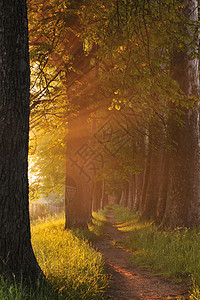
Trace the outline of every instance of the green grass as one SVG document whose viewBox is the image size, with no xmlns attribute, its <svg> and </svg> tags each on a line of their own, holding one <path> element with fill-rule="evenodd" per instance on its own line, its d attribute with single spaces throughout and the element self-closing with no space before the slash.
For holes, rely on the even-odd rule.
<svg viewBox="0 0 200 300">
<path fill-rule="evenodd" d="M 125 245 L 132 250 L 132 262 L 137 265 L 150 268 L 157 272 L 166 276 L 173 276 L 178 281 L 186 280 L 190 282 L 193 278 L 193 288 L 191 292 L 191 299 L 200 299 L 200 294 L 199 290 L 200 282 L 200 232 L 199 228 L 196 228 L 189 230 L 185 228 L 178 228 L 172 231 L 168 230 L 164 231 L 160 231 L 152 222 L 141 222 L 137 216 L 128 209 L 120 206 L 114 206 L 114 212 L 116 220 L 121 223 L 117 225 L 118 229 L 125 232 L 129 232 L 128 238 Z"/>
<path fill-rule="evenodd" d="M 101 255 L 94 250 L 90 245 L 87 239 L 76 230 L 64 230 L 64 218 L 60 218 L 37 223 L 32 228 L 32 242 L 34 251 L 37 259 L 45 275 L 53 287 L 69 299 L 101 299 L 103 289 L 108 285 L 108 280 L 104 270 L 104 263 Z"/>
<path fill-rule="evenodd" d="M 2 277 L 0 277 L 0 299 L 3 300 L 64 300 L 65 298 L 61 296 L 57 296 L 59 295 L 51 289 L 48 285 L 43 282 L 38 280 L 37 285 L 33 287 L 31 287 L 31 283 L 28 287 L 23 284 L 17 283 L 14 279 L 6 280 Z"/>
<path fill-rule="evenodd" d="M 91 224 L 87 224 L 89 229 L 70 229 L 64 230 L 64 216 L 60 215 L 43 219 L 39 219 L 33 222 L 31 227 L 32 239 L 32 243 L 35 254 L 39 264 L 51 286 L 43 283 L 39 280 L 37 287 L 32 288 L 17 283 L 13 280 L 7 281 L 0 277 L 0 299 L 5 300 L 57 300 L 72 299 L 76 300 L 81 299 L 85 300 L 96 299 L 103 299 L 103 291 L 108 285 L 108 277 L 104 269 L 104 262 L 100 253 L 96 252 L 91 246 L 91 242 L 98 237 L 99 238 L 103 232 L 104 224 L 106 220 L 106 210 L 93 213 L 93 220 Z"/>
<path fill-rule="evenodd" d="M 96 252 L 91 246 L 91 241 L 103 231 L 106 211 L 100 211 L 93 214 L 95 224 L 91 225 L 91 232 L 87 229 L 71 229 L 64 230 L 64 216 L 60 215 L 43 219 L 39 219 L 33 222 L 31 227 L 32 239 L 32 243 L 35 254 L 39 264 L 52 288 L 38 280 L 38 286 L 33 288 L 18 284 L 13 281 L 6 281 L 0 277 L 0 299 L 5 300 L 57 300 L 72 299 L 76 300 L 81 299 L 85 300 L 96 299 L 103 299 L 103 292 L 108 284 L 108 277 L 104 269 L 104 262 L 100 253 Z"/>
<path fill-rule="evenodd" d="M 111 208 L 113 208 L 114 216 L 115 214 L 115 220 L 118 222 L 122 222 L 120 223 L 131 221 L 137 218 L 136 214 L 133 214 L 133 212 L 127 208 L 123 206 L 117 205 L 115 205 Z"/>
<path fill-rule="evenodd" d="M 103 235 L 104 231 L 104 228 L 106 220 L 107 220 L 106 217 L 108 209 L 106 207 L 104 210 L 100 210 L 97 212 L 92 212 L 92 219 L 90 223 L 88 223 L 88 227 L 90 234 L 89 238 L 91 237 L 92 240 L 95 240 L 99 238 Z"/>
</svg>

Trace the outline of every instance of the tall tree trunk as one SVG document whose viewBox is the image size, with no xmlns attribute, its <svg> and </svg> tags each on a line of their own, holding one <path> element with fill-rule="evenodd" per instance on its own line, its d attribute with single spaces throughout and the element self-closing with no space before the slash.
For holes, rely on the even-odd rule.
<svg viewBox="0 0 200 300">
<path fill-rule="evenodd" d="M 119 204 L 126 207 L 128 202 L 128 192 L 129 186 L 128 182 L 125 182 L 124 187 L 122 191 L 122 193 L 120 199 Z"/>
<path fill-rule="evenodd" d="M 142 196 L 142 205 L 139 212 L 141 217 L 147 219 L 153 219 L 155 218 L 158 200 L 158 196 L 160 180 L 161 166 L 161 161 L 162 157 L 160 149 L 160 132 L 157 131 L 158 123 L 157 125 L 158 120 L 152 118 L 151 122 L 149 125 L 148 146 L 147 161 L 146 159 L 145 173 L 143 189 Z"/>
<path fill-rule="evenodd" d="M 100 208 L 103 209 L 104 208 L 104 204 L 106 195 L 105 190 L 105 179 L 103 179 L 102 182 L 102 193 L 100 203 Z"/>
<path fill-rule="evenodd" d="M 172 120 L 170 126 L 172 140 L 174 141 L 174 148 L 170 153 L 169 184 L 168 191 L 165 214 L 162 222 L 162 226 L 168 226 L 172 227 L 181 226 L 190 226 L 200 223 L 200 185 L 199 144 L 199 113 L 197 107 L 192 107 L 187 109 L 180 108 L 182 113 L 181 118 L 184 123 L 184 126 L 179 126 L 176 119 Z M 172 65 L 172 76 L 179 84 L 185 95 L 185 98 L 189 104 L 190 96 L 199 94 L 199 63 L 198 58 L 191 54 L 189 47 L 190 40 L 188 43 L 188 48 L 185 52 L 175 49 L 174 50 Z M 182 2 L 184 5 L 183 12 L 184 16 L 192 21 L 198 21 L 198 0 L 186 0 Z M 195 40 L 192 31 L 183 23 L 183 29 L 185 27 L 185 31 Z"/>
<path fill-rule="evenodd" d="M 150 167 L 148 181 L 146 192 L 145 202 L 144 205 L 142 213 L 142 218 L 149 219 L 154 219 L 156 215 L 157 206 L 158 202 L 158 197 L 160 181 L 161 167 L 161 161 L 162 155 L 161 157 L 160 152 L 154 151 L 153 150 L 151 157 L 150 163 Z"/>
<path fill-rule="evenodd" d="M 87 125 L 87 121 L 88 113 L 80 112 L 78 118 L 72 119 L 69 123 L 69 132 L 67 137 L 66 168 L 66 178 L 65 201 L 65 216 L 66 218 L 65 227 L 72 226 L 78 226 L 87 224 L 88 220 L 90 220 L 92 211 L 92 197 L 93 189 L 92 191 L 93 183 L 92 185 L 93 175 L 90 170 L 92 158 L 92 154 L 88 140 L 90 136 L 89 128 L 88 130 Z M 73 193 L 69 192 L 73 190 Z"/>
<path fill-rule="evenodd" d="M 31 246 L 28 193 L 28 157 L 29 111 L 29 89 L 30 81 L 29 77 L 30 73 L 29 66 L 27 21 L 26 0 L 18 0 L 8 1 L 0 0 L 0 13 L 1 17 L 0 34 L 0 96 L 1 94 L 0 103 L 0 229 L 0 272 L 4 274 L 15 274 L 16 278 L 29 278 L 36 279 L 41 271 L 38 265 Z"/>
<path fill-rule="evenodd" d="M 158 198 L 158 202 L 156 214 L 156 220 L 155 220 L 157 224 L 160 224 L 162 221 L 165 213 L 167 197 L 168 188 L 169 178 L 169 153 L 165 152 L 163 152 L 162 166 L 160 182 L 159 193 Z"/>
<path fill-rule="evenodd" d="M 102 189 L 102 185 L 101 181 L 93 181 L 93 185 L 92 198 L 92 211 L 98 211 L 100 209 L 101 203 Z"/>
<path fill-rule="evenodd" d="M 138 211 L 140 216 L 142 215 L 144 210 L 146 199 L 147 192 L 148 188 L 148 184 L 150 176 L 151 163 L 152 155 L 152 144 L 151 133 L 150 131 L 148 142 L 146 153 L 145 163 L 144 167 L 143 182 L 142 186 L 141 197 L 139 205 L 139 209 Z"/>
<path fill-rule="evenodd" d="M 85 226 L 90 219 L 92 214 L 92 185 L 90 181 L 89 183 L 86 176 L 82 173 L 81 173 L 75 168 L 71 165 L 71 161 L 67 161 L 67 172 L 66 181 L 65 204 L 65 228 L 73 226 L 77 227 L 78 226 Z"/>
<path fill-rule="evenodd" d="M 131 173 L 130 172 L 129 179 L 129 183 L 128 198 L 128 208 L 131 209 L 132 209 L 133 205 L 134 189 L 134 175 Z"/>
<path fill-rule="evenodd" d="M 135 196 L 133 205 L 133 209 L 136 213 L 139 209 L 139 206 L 142 193 L 143 177 L 144 176 L 143 172 L 140 174 L 136 174 L 135 177 Z"/>
<path fill-rule="evenodd" d="M 141 200 L 142 196 L 144 175 L 145 163 L 145 158 L 144 160 L 145 154 L 145 138 L 146 138 L 145 134 L 144 129 L 141 129 L 141 132 L 143 132 L 143 134 L 139 136 L 136 146 L 136 148 L 138 152 L 138 162 L 137 160 L 138 166 L 138 171 L 139 169 L 141 173 L 137 174 L 135 174 L 134 189 L 134 197 L 133 210 L 136 212 L 138 212 L 141 205 Z"/>
</svg>

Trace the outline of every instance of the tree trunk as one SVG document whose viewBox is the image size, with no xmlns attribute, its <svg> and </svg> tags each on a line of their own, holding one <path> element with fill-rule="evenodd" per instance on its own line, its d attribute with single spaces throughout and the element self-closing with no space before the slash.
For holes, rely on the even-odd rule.
<svg viewBox="0 0 200 300">
<path fill-rule="evenodd" d="M 78 118 L 69 121 L 69 132 L 67 137 L 66 170 L 66 178 L 65 201 L 65 214 L 66 218 L 65 227 L 71 226 L 75 226 L 86 225 L 89 220 L 90 220 L 92 211 L 92 196 L 93 192 L 92 188 L 93 186 L 92 182 L 94 174 L 91 171 L 93 153 L 88 142 L 88 140 L 90 137 L 89 129 L 87 127 L 87 120 L 88 114 L 84 112 L 80 112 Z"/>
<path fill-rule="evenodd" d="M 140 216 L 141 216 L 144 210 L 146 199 L 147 192 L 149 179 L 150 177 L 150 171 L 152 155 L 152 146 L 151 133 L 150 131 L 148 142 L 148 147 L 146 151 L 147 152 L 146 154 L 144 170 L 143 179 L 142 189 L 141 193 L 141 197 L 139 205 L 139 209 L 138 211 Z"/>
<path fill-rule="evenodd" d="M 145 202 L 144 205 L 142 213 L 142 218 L 147 219 L 155 219 L 158 201 L 158 197 L 160 181 L 161 167 L 161 160 L 162 156 L 160 154 L 162 153 L 155 151 L 153 151 L 151 157 L 150 163 L 150 167 L 148 181 L 146 192 Z"/>
<path fill-rule="evenodd" d="M 92 211 L 98 211 L 100 209 L 102 192 L 102 185 L 101 181 L 93 181 L 93 185 L 92 200 Z"/>
<path fill-rule="evenodd" d="M 121 205 L 126 207 L 128 202 L 128 193 L 129 185 L 127 181 L 124 185 L 124 187 L 122 191 L 121 197 L 119 203 Z"/>
<path fill-rule="evenodd" d="M 28 157 L 29 111 L 29 89 L 30 81 L 29 77 L 30 73 L 29 67 L 28 44 L 27 18 L 26 5 L 25 0 L 6 1 L 0 0 L 0 12 L 1 16 L 0 35 L 1 40 L 0 47 L 0 152 L 0 255 L 0 270 L 1 274 L 14 274 L 16 279 L 36 279 L 41 271 L 38 265 L 31 246 L 28 193 Z"/>
<path fill-rule="evenodd" d="M 174 142 L 174 147 L 170 155 L 169 180 L 169 184 L 168 191 L 165 214 L 162 222 L 162 226 L 168 226 L 172 227 L 181 226 L 185 226 L 189 227 L 200 223 L 200 180 L 199 149 L 199 113 L 197 108 L 193 106 L 192 108 L 186 109 L 180 108 L 182 113 L 181 118 L 184 123 L 184 126 L 179 126 L 176 119 L 170 119 L 170 131 L 172 139 Z M 189 45 L 190 41 L 188 41 L 188 48 L 185 52 L 175 49 L 172 62 L 172 76 L 179 84 L 185 95 L 185 99 L 189 102 L 192 95 L 198 95 L 199 91 L 199 65 L 198 58 L 190 53 Z M 184 16 L 192 21 L 198 21 L 198 0 L 185 0 L 183 11 Z M 185 32 L 189 33 L 194 41 L 195 38 L 189 28 L 185 28 Z M 182 28 L 186 27 L 184 23 Z"/>
<path fill-rule="evenodd" d="M 75 168 L 71 168 L 70 161 L 67 164 L 67 170 L 68 172 L 66 177 L 66 181 L 65 204 L 65 228 L 73 226 L 77 227 L 78 226 L 85 226 L 91 218 L 92 212 L 92 186 L 91 182 L 88 182 L 87 178 Z"/>
<path fill-rule="evenodd" d="M 140 174 L 136 174 L 135 177 L 135 194 L 133 206 L 133 210 L 136 212 L 139 210 L 139 206 L 142 192 L 143 176 L 144 176 L 142 171 L 142 173 Z"/>
<path fill-rule="evenodd" d="M 131 173 L 130 172 L 129 178 L 129 182 L 128 197 L 128 208 L 131 209 L 132 209 L 133 205 L 134 189 L 134 175 Z"/>
<path fill-rule="evenodd" d="M 162 221 L 165 213 L 167 197 L 168 188 L 169 178 L 169 153 L 165 152 L 163 154 L 161 177 L 160 180 L 160 185 L 159 192 L 157 209 L 156 214 L 156 220 L 155 220 L 157 224 L 160 224 Z"/>
<path fill-rule="evenodd" d="M 105 178 L 102 182 L 102 193 L 100 203 L 100 208 L 103 209 L 106 204 L 107 200 L 106 202 L 106 196 L 107 198 L 106 193 L 106 191 Z"/>
</svg>

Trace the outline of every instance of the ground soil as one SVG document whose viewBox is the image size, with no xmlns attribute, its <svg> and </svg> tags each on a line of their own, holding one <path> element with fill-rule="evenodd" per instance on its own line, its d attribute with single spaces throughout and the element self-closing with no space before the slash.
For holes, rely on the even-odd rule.
<svg viewBox="0 0 200 300">
<path fill-rule="evenodd" d="M 137 300 L 148 299 L 154 300 L 157 299 L 189 299 L 186 286 L 173 283 L 172 279 L 156 276 L 150 271 L 133 265 L 130 260 L 131 252 L 120 246 L 115 241 L 125 240 L 126 234 L 119 231 L 114 227 L 115 221 L 111 210 L 108 214 L 108 220 L 106 225 L 104 237 L 96 243 L 96 249 L 103 254 L 108 272 L 111 276 L 110 284 L 105 294 L 105 299 Z"/>
</svg>

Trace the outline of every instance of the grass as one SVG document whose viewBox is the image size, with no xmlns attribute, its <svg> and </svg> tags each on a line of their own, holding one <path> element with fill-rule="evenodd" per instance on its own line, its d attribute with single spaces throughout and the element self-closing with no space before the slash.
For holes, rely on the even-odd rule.
<svg viewBox="0 0 200 300">
<path fill-rule="evenodd" d="M 100 253 L 96 252 L 91 246 L 91 242 L 96 236 L 100 237 L 100 232 L 103 232 L 103 224 L 105 220 L 105 215 L 106 211 L 93 214 L 94 222 L 90 227 L 91 233 L 89 230 L 73 229 L 64 230 L 64 217 L 60 215 L 34 221 L 31 227 L 32 239 L 32 243 L 35 254 L 40 266 L 44 273 L 48 281 L 54 289 L 55 293 L 46 286 L 41 288 L 41 284 L 38 280 L 38 288 L 32 289 L 19 284 L 12 283 L 0 278 L 0 299 L 7 300 L 27 300 L 43 300 L 68 299 L 66 300 L 79 299 L 87 300 L 94 299 L 103 299 L 103 292 L 108 284 L 108 277 L 104 269 L 104 262 Z"/>
<path fill-rule="evenodd" d="M 119 230 L 130 233 L 126 242 L 126 246 L 132 250 L 132 262 L 137 265 L 150 268 L 157 272 L 166 276 L 173 276 L 178 281 L 186 280 L 190 282 L 193 280 L 193 287 L 191 291 L 191 299 L 200 299 L 200 232 L 199 228 L 194 228 L 189 230 L 185 228 L 178 228 L 172 231 L 168 230 L 164 231 L 160 231 L 152 222 L 141 222 L 136 214 L 135 214 L 128 209 L 120 206 L 114 206 L 114 213 L 117 221 L 120 222 L 117 226 Z"/>
<path fill-rule="evenodd" d="M 90 245 L 87 239 L 84 239 L 84 236 L 80 237 L 80 229 L 78 234 L 72 230 L 64 230 L 64 218 L 52 220 L 41 223 L 32 227 L 32 243 L 36 257 L 44 273 L 51 284 L 59 293 L 67 296 L 67 299 L 100 299 L 103 291 L 107 284 L 107 277 L 104 271 L 104 264 L 101 255 L 94 250 Z"/>
<path fill-rule="evenodd" d="M 104 231 L 104 226 L 107 219 L 106 218 L 107 213 L 108 209 L 106 207 L 104 210 L 100 210 L 97 212 L 92 212 L 92 219 L 90 223 L 88 223 L 88 227 L 92 240 L 95 240 L 99 238 L 103 235 Z"/>
<path fill-rule="evenodd" d="M 52 289 L 49 285 L 45 284 L 38 280 L 37 285 L 33 287 L 29 286 L 30 287 L 23 285 L 25 284 L 16 283 L 15 279 L 7 280 L 6 280 L 2 277 L 0 277 L 0 299 L 3 300 L 64 300 L 65 298 L 61 296 L 60 296 L 55 292 Z"/>
</svg>

